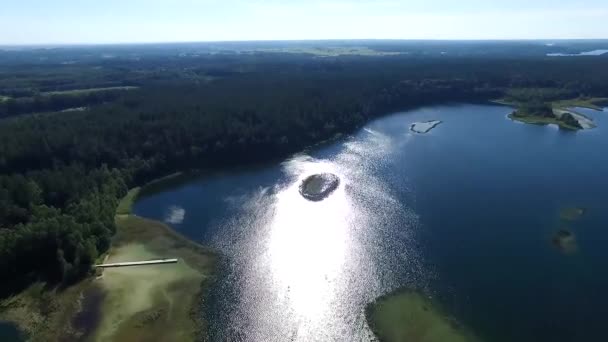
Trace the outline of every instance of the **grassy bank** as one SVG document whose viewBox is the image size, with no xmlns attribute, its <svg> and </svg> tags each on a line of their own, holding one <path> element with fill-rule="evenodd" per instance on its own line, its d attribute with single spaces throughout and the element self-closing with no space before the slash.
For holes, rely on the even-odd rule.
<svg viewBox="0 0 608 342">
<path fill-rule="evenodd" d="M 373 303 L 369 304 L 366 309 L 366 317 L 370 327 L 380 341 L 385 342 L 470 342 L 479 341 L 472 334 L 443 312 L 438 305 L 418 292 L 407 289 L 403 289 L 379 298 Z"/>
<path fill-rule="evenodd" d="M 205 324 L 200 313 L 203 303 L 202 293 L 211 279 L 214 256 L 208 250 L 178 235 L 162 223 L 130 215 L 116 217 L 119 229 L 106 262 L 136 261 L 167 258 L 179 258 L 178 264 L 106 269 L 96 283 L 105 293 L 105 298 L 101 306 L 101 319 L 94 335 L 96 340 L 103 341 L 119 340 L 132 341 L 193 341 L 198 336 L 204 334 Z"/>
<path fill-rule="evenodd" d="M 67 288 L 50 288 L 41 283 L 36 284 L 18 294 L 0 301 L 0 319 L 14 322 L 34 341 L 80 340 L 107 341 L 192 341 L 205 336 L 206 327 L 201 310 L 204 305 L 204 293 L 213 276 L 214 254 L 202 246 L 189 240 L 162 223 L 131 215 L 131 208 L 141 189 L 135 187 L 121 200 L 116 212 L 117 231 L 110 250 L 103 258 L 106 262 L 135 261 L 169 258 L 179 258 L 178 264 L 141 266 L 98 270 L 97 274 Z"/>
<path fill-rule="evenodd" d="M 124 198 L 120 201 L 116 211 L 117 216 L 119 216 L 130 215 L 132 211 L 132 207 L 136 200 L 139 194 L 141 189 L 140 187 L 136 187 L 136 188 L 131 189 Z"/>
<path fill-rule="evenodd" d="M 100 317 L 99 324 L 93 334 L 94 340 L 101 341 L 123 340 L 128 341 L 192 341 L 205 334 L 205 324 L 202 313 L 203 294 L 212 277 L 213 272 L 214 256 L 212 252 L 180 235 L 167 226 L 159 222 L 131 215 L 131 209 L 141 189 L 135 187 L 118 203 L 116 219 L 117 233 L 106 262 L 137 261 L 154 259 L 179 258 L 178 264 L 105 269 L 95 284 L 104 292 L 105 298 L 100 308 Z"/>
</svg>

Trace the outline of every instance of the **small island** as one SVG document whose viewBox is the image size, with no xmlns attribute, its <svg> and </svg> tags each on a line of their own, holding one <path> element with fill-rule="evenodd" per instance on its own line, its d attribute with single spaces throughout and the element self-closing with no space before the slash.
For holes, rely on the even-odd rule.
<svg viewBox="0 0 608 342">
<path fill-rule="evenodd" d="M 413 132 L 422 134 L 427 133 L 437 126 L 438 125 L 442 123 L 442 121 L 436 120 L 429 120 L 431 121 L 421 122 L 416 122 L 410 125 L 410 130 Z"/>
<path fill-rule="evenodd" d="M 566 254 L 571 254 L 575 253 L 578 249 L 576 241 L 574 234 L 570 231 L 566 229 L 561 229 L 553 236 L 552 241 L 553 245 L 559 249 L 562 252 Z"/>
<path fill-rule="evenodd" d="M 334 191 L 338 188 L 340 182 L 339 177 L 333 174 L 329 173 L 322 173 L 309 176 L 303 180 L 299 188 L 300 194 L 305 198 L 311 201 L 320 201 L 324 199 L 328 196 Z"/>
<path fill-rule="evenodd" d="M 366 319 L 370 328 L 379 341 L 393 342 L 410 341 L 437 342 L 472 342 L 480 340 L 466 328 L 444 312 L 438 304 L 428 297 L 417 291 L 406 288 L 402 288 L 394 292 L 380 297 L 372 303 L 368 304 L 365 310 Z"/>
</svg>

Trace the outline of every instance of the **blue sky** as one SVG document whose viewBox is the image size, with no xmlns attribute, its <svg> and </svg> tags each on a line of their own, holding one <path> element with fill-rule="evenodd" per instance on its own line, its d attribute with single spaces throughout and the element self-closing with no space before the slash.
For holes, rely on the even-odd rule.
<svg viewBox="0 0 608 342">
<path fill-rule="evenodd" d="M 48 0 L 5 0 L 0 6 L 0 44 L 110 43 L 194 41 L 301 39 L 342 39 L 361 38 L 394 39 L 507 39 L 608 38 L 608 0 L 580 0 L 576 1 L 546 0 L 461 0 L 457 1 L 439 0 L 410 1 L 404 0 L 290 0 Z"/>
</svg>

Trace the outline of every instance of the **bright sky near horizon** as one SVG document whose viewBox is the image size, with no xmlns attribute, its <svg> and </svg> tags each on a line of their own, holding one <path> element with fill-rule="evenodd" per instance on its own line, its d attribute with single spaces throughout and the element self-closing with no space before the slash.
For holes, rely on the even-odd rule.
<svg viewBox="0 0 608 342">
<path fill-rule="evenodd" d="M 509 39 L 608 38 L 608 0 L 583 0 L 573 1 L 551 0 L 423 0 L 417 1 L 389 0 L 163 0 L 9 0 L 0 5 L 0 44 L 114 43 L 247 40 L 353 39 Z"/>
</svg>

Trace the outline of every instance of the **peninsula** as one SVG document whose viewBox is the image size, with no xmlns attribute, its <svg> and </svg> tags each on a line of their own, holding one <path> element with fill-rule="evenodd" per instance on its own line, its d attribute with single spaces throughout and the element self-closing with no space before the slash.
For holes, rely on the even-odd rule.
<svg viewBox="0 0 608 342">
<path fill-rule="evenodd" d="M 515 111 L 509 115 L 509 118 L 518 121 L 531 124 L 538 124 L 542 125 L 549 124 L 557 124 L 561 129 L 575 130 L 596 128 L 596 126 L 591 119 L 579 113 L 566 109 L 561 109 L 553 108 L 550 104 L 540 103 L 530 103 L 522 105 Z"/>
</svg>

